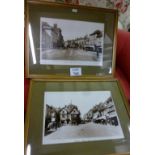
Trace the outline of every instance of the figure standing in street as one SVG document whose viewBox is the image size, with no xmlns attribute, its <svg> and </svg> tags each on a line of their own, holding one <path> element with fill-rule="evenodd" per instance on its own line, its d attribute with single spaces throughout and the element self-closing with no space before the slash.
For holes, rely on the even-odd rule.
<svg viewBox="0 0 155 155">
<path fill-rule="evenodd" d="M 98 47 L 95 43 L 94 47 L 95 46 L 96 57 L 98 60 L 99 56 L 99 52 Z"/>
</svg>

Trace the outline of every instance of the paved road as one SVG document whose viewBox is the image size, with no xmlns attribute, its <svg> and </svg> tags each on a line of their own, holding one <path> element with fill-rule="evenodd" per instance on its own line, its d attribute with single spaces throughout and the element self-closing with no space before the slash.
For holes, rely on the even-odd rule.
<svg viewBox="0 0 155 155">
<path fill-rule="evenodd" d="M 43 140 L 44 144 L 57 143 L 68 142 L 79 141 L 83 139 L 83 140 L 96 139 L 116 139 L 123 138 L 124 136 L 121 127 L 119 126 L 104 125 L 92 123 L 86 123 L 88 124 L 83 124 L 76 126 L 69 125 L 58 128 L 57 131 L 54 132 L 44 137 Z"/>
<path fill-rule="evenodd" d="M 42 59 L 47 60 L 45 59 L 50 60 L 73 60 L 88 61 L 99 61 L 101 60 L 97 58 L 97 56 L 96 52 L 85 51 L 81 49 L 53 49 L 52 51 L 50 50 L 43 52 L 42 53 Z M 101 58 L 101 53 L 100 56 Z"/>
</svg>

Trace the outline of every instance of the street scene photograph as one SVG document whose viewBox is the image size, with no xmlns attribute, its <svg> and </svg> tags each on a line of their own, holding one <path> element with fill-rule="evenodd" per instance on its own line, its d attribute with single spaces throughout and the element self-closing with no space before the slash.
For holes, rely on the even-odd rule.
<svg viewBox="0 0 155 155">
<path fill-rule="evenodd" d="M 92 141 L 105 140 L 120 139 L 124 138 L 124 136 L 119 119 L 112 96 L 110 91 L 79 91 L 75 92 L 69 91 L 71 92 L 44 92 L 44 98 L 43 121 L 42 145 L 53 144 L 67 143 Z"/>
<path fill-rule="evenodd" d="M 45 65 L 70 65 L 91 66 L 102 66 L 103 64 L 103 56 L 104 34 L 104 23 L 89 22 L 87 21 L 70 20 L 51 18 L 41 17 L 40 20 L 40 64 Z"/>
</svg>

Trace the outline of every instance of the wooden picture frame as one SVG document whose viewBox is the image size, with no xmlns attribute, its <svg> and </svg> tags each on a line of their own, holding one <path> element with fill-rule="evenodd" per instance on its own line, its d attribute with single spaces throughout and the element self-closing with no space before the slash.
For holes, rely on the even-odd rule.
<svg viewBox="0 0 155 155">
<path fill-rule="evenodd" d="M 75 79 L 91 79 L 96 78 L 100 79 L 113 77 L 115 68 L 116 42 L 117 24 L 118 18 L 118 14 L 117 10 L 74 5 L 65 4 L 59 3 L 53 3 L 48 0 L 47 1 L 39 0 L 30 0 L 26 2 L 25 13 L 25 59 L 26 77 L 31 78 L 39 78 L 68 79 L 66 78 Z M 59 38 L 52 32 L 56 32 L 59 31 Z M 98 27 L 98 29 L 93 29 L 93 27 Z M 86 27 L 90 27 L 89 31 Z M 57 41 L 55 43 L 56 37 Z"/>
<path fill-rule="evenodd" d="M 103 154 L 112 155 L 130 155 L 130 123 L 129 108 L 125 97 L 118 81 L 114 79 L 112 80 L 100 80 L 102 81 L 94 80 L 82 81 L 77 80 L 75 81 L 67 80 L 35 79 L 31 80 L 29 95 L 29 101 L 27 115 L 25 125 L 25 155 L 28 151 L 32 155 L 44 155 L 42 154 L 51 155 L 49 154 L 56 155 L 64 154 L 97 155 Z M 83 118 L 80 123 L 70 122 L 64 122 L 55 129 L 54 130 L 54 126 L 47 130 L 52 132 L 45 134 L 46 127 L 45 120 L 45 115 L 47 108 L 46 104 L 48 104 L 49 108 L 55 107 L 56 110 L 59 107 L 60 112 L 62 107 L 68 107 L 67 103 L 71 102 L 69 101 L 73 102 L 69 105 L 76 105 L 81 113 L 81 118 Z M 115 107 L 114 112 L 117 117 L 118 121 L 110 119 L 107 119 L 107 123 L 103 122 L 103 116 L 105 116 L 105 112 L 101 117 L 95 117 L 96 111 L 93 114 L 93 118 L 90 120 L 84 119 L 83 111 L 90 111 L 90 106 L 94 108 L 104 103 L 107 105 L 111 103 L 114 104 L 107 108 Z M 103 137 L 102 133 L 103 129 L 99 134 L 99 128 L 109 127 L 108 131 L 112 131 L 108 137 L 106 133 Z M 70 136 L 70 133 L 67 137 L 63 136 L 70 132 L 63 134 L 65 128 L 71 127 L 73 133 Z M 96 128 L 92 130 L 90 135 L 86 138 L 88 132 L 93 126 L 97 126 L 97 135 L 92 135 L 96 132 Z M 74 131 L 78 131 L 82 137 L 75 137 Z M 108 93 L 110 92 L 112 100 L 109 100 L 109 96 L 105 96 L 110 94 Z M 99 103 L 102 99 L 103 103 Z M 104 112 L 100 108 L 100 112 Z M 92 101 L 95 101 L 92 105 Z M 98 118 L 102 118 L 102 122 L 100 119 Z M 109 123 L 108 120 L 112 120 Z M 105 132 L 108 129 L 104 129 Z M 119 131 L 115 134 L 115 131 Z M 53 136 L 52 140 L 50 136 Z M 52 117 L 54 115 L 49 115 Z M 87 127 L 89 124 L 89 129 Z M 52 118 L 50 123 L 52 122 Z"/>
</svg>

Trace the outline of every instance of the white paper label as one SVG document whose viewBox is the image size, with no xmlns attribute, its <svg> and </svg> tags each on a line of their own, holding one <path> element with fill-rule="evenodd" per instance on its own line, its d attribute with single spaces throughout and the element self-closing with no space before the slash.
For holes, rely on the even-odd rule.
<svg viewBox="0 0 155 155">
<path fill-rule="evenodd" d="M 81 68 L 70 68 L 70 76 L 81 76 L 82 75 L 82 71 Z"/>
<path fill-rule="evenodd" d="M 78 11 L 78 9 L 74 9 L 73 7 L 72 12 L 77 13 Z"/>
</svg>

